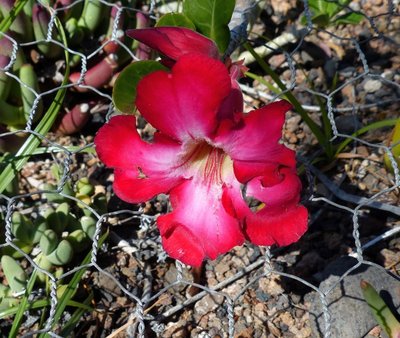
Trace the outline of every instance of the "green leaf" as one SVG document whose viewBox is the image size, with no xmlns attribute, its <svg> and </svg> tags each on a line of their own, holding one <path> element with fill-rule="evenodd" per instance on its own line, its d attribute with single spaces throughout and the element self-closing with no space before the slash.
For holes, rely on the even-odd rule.
<svg viewBox="0 0 400 338">
<path fill-rule="evenodd" d="M 364 18 L 364 17 L 365 16 L 360 13 L 353 12 L 349 12 L 336 18 L 334 21 L 335 24 L 357 24 L 361 22 Z"/>
<path fill-rule="evenodd" d="M 229 45 L 230 37 L 230 32 L 228 26 L 231 19 L 235 4 L 235 0 L 186 0 L 183 5 L 183 12 L 195 25 L 198 31 L 204 35 L 215 41 L 221 54 L 223 54 Z"/>
<path fill-rule="evenodd" d="M 23 291 L 26 285 L 27 276 L 26 276 L 25 272 L 17 261 L 9 256 L 5 255 L 1 257 L 1 265 L 3 269 L 3 272 L 6 278 L 10 288 L 14 293 L 17 293 Z"/>
<path fill-rule="evenodd" d="M 385 331 L 390 338 L 394 338 L 399 337 L 400 333 L 400 324 L 387 305 L 374 288 L 367 281 L 361 280 L 360 284 L 362 291 L 364 297 L 369 307 L 375 318 L 379 324 Z"/>
<path fill-rule="evenodd" d="M 91 292 L 87 298 L 81 303 L 70 301 L 70 303 L 73 303 L 76 308 L 77 308 L 74 312 L 70 319 L 68 321 L 63 327 L 61 333 L 60 333 L 62 337 L 69 337 L 73 336 L 73 332 L 77 325 L 82 321 L 82 317 L 85 311 L 93 311 L 93 308 L 89 307 L 94 297 L 93 293 Z M 70 307 L 72 305 L 70 304 L 69 304 Z"/>
<path fill-rule="evenodd" d="M 392 152 L 395 159 L 399 167 L 400 167 L 400 118 L 396 123 L 395 127 L 392 134 L 391 139 L 390 145 L 394 145 L 392 149 Z M 384 161 L 387 168 L 393 172 L 393 167 L 389 157 L 386 153 L 384 156 Z"/>
<path fill-rule="evenodd" d="M 372 123 L 358 130 L 352 134 L 352 138 L 347 138 L 337 146 L 336 150 L 335 155 L 336 156 L 341 153 L 346 146 L 353 141 L 357 137 L 369 131 L 381 128 L 386 127 L 394 126 L 397 122 L 398 124 L 399 119 L 390 119 L 388 120 L 380 121 Z"/>
<path fill-rule="evenodd" d="M 24 7 L 27 4 L 28 0 L 23 0 L 19 1 L 16 1 L 13 8 L 10 11 L 8 16 L 3 18 L 0 23 L 0 30 L 3 34 L 4 33 L 8 30 L 14 21 L 17 17 L 19 13 Z"/>
<path fill-rule="evenodd" d="M 318 15 L 325 14 L 329 16 L 327 17 L 332 17 L 343 8 L 336 3 L 336 2 L 324 0 L 309 0 L 309 7 L 314 10 L 314 15 Z"/>
<path fill-rule="evenodd" d="M 136 90 L 138 82 L 146 75 L 152 72 L 159 70 L 167 70 L 167 68 L 162 65 L 158 62 L 150 60 L 140 61 L 132 63 L 122 70 L 117 79 L 114 86 L 112 95 L 114 104 L 117 109 L 123 113 L 128 114 L 133 114 L 135 110 L 135 106 Z"/>
<path fill-rule="evenodd" d="M 325 13 L 321 13 L 321 14 L 316 15 L 312 17 L 312 22 L 318 26 L 319 27 L 324 27 L 328 26 L 330 21 L 330 17 L 326 14 Z"/>
<path fill-rule="evenodd" d="M 320 126 L 313 121 L 308 114 L 303 108 L 300 103 L 291 92 L 287 90 L 286 85 L 281 81 L 279 77 L 271 68 L 254 50 L 249 43 L 245 43 L 244 46 L 251 54 L 255 59 L 261 68 L 268 74 L 281 90 L 281 91 L 285 93 L 283 97 L 287 99 L 291 103 L 307 125 L 310 129 L 329 158 L 331 158 L 333 154 L 331 149 L 332 145 L 327 135 L 324 134 Z"/>
<path fill-rule="evenodd" d="M 66 306 L 68 306 L 71 301 L 71 299 L 74 295 L 83 276 L 89 266 L 92 256 L 92 251 L 90 251 L 83 260 L 81 264 L 81 269 L 77 270 L 71 279 L 69 283 L 67 288 L 58 301 L 55 314 L 54 316 L 54 320 L 52 324 L 52 328 L 58 323 L 65 310 Z M 98 247 L 101 247 L 106 238 L 108 234 L 106 233 L 100 238 L 98 243 Z M 42 333 L 38 338 L 44 338 L 48 337 L 47 333 Z"/>
<path fill-rule="evenodd" d="M 196 26 L 194 24 L 186 15 L 179 13 L 170 13 L 163 15 L 158 21 L 155 26 L 158 27 L 164 26 L 183 27 L 188 28 L 194 30 L 196 30 Z"/>
<path fill-rule="evenodd" d="M 18 171 L 22 169 L 23 166 L 27 161 L 31 155 L 41 143 L 41 139 L 35 135 L 31 134 L 16 154 L 16 156 L 23 156 L 19 160 L 6 166 L 0 174 L 0 193 L 2 193 L 13 179 Z M 61 87 L 57 92 L 53 100 L 51 105 L 35 129 L 36 134 L 46 135 L 52 126 L 57 117 L 57 115 L 62 106 L 63 101 L 68 87 L 63 87 L 68 83 L 69 71 L 69 54 L 67 50 L 65 50 L 65 63 L 66 67 L 63 82 L 61 83 Z M 62 38 L 63 43 L 66 47 L 67 45 L 65 34 L 59 21 L 56 17 L 56 24 Z"/>
<path fill-rule="evenodd" d="M 13 319 L 13 324 L 11 328 L 8 336 L 9 338 L 13 338 L 18 336 L 19 330 L 23 320 L 26 309 L 30 307 L 30 302 L 29 298 L 31 295 L 36 279 L 38 270 L 35 269 L 31 275 L 27 284 L 25 292 L 17 309 L 17 311 L 14 318 Z"/>
</svg>

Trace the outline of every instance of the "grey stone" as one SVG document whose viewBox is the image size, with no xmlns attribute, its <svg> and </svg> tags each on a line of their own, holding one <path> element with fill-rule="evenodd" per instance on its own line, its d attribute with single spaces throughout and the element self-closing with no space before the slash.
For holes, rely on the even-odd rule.
<svg viewBox="0 0 400 338">
<path fill-rule="evenodd" d="M 374 79 L 368 79 L 364 84 L 364 90 L 368 93 L 373 93 L 379 90 L 382 86 L 382 85 L 381 81 Z"/>
<path fill-rule="evenodd" d="M 356 115 L 340 115 L 342 116 L 337 116 L 335 119 L 336 126 L 339 132 L 340 133 L 349 135 L 360 129 L 362 125 L 359 119 Z"/>
<path fill-rule="evenodd" d="M 216 294 L 212 294 L 214 295 L 208 294 L 196 303 L 194 308 L 195 310 L 195 315 L 198 316 L 203 316 L 208 313 L 212 312 L 218 308 L 223 302 L 225 298 L 221 295 Z"/>
<path fill-rule="evenodd" d="M 353 338 L 364 337 L 377 323 L 363 297 L 360 285 L 360 280 L 365 280 L 375 287 L 375 288 L 387 302 L 389 306 L 392 305 L 395 309 L 399 309 L 399 299 L 400 285 L 399 280 L 382 268 L 365 264 L 363 264 L 340 280 L 341 277 L 351 268 L 357 265 L 357 260 L 350 257 L 345 257 L 339 259 L 327 266 L 323 273 L 323 280 L 318 288 L 327 295 L 327 301 L 328 307 L 331 317 L 330 321 L 331 327 L 331 337 L 340 338 Z M 310 320 L 313 333 L 313 337 L 324 337 L 325 332 L 324 315 L 320 295 L 314 291 L 306 295 L 306 300 L 310 302 Z"/>
</svg>

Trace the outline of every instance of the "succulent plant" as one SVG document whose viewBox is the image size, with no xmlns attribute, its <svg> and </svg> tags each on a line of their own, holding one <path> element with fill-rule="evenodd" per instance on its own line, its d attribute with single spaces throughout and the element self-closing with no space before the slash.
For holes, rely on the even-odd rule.
<svg viewBox="0 0 400 338">
<path fill-rule="evenodd" d="M 70 0 L 50 0 L 27 5 L 19 12 L 6 35 L 0 38 L 0 69 L 5 69 L 13 73 L 21 81 L 16 81 L 4 71 L 0 70 L 0 103 L 2 107 L 0 114 L 0 127 L 5 127 L 12 130 L 25 128 L 27 122 L 34 123 L 38 122 L 45 108 L 39 93 L 58 81 L 45 67 L 49 67 L 48 59 L 54 65 L 58 59 L 63 60 L 64 56 L 62 45 L 62 29 L 65 33 L 66 44 L 78 52 L 71 54 L 70 63 L 73 68 L 69 80 L 78 85 L 68 89 L 67 98 L 72 98 L 64 103 L 60 116 L 53 129 L 59 133 L 69 135 L 80 131 L 90 119 L 91 109 L 99 98 L 93 100 L 92 91 L 86 87 L 77 84 L 86 85 L 96 89 L 104 89 L 110 91 L 113 84 L 112 79 L 121 68 L 131 61 L 130 54 L 119 45 L 124 39 L 124 30 L 142 25 L 150 20 L 138 14 L 136 18 L 124 8 L 135 6 L 136 2 L 127 0 L 117 1 L 110 6 L 106 6 L 99 0 L 85 0 L 81 2 L 74 2 Z M 82 83 L 78 83 L 81 77 L 82 54 L 87 55 L 98 49 L 102 51 L 87 61 L 87 68 Z M 6 18 L 16 3 L 12 0 L 0 0 L 0 12 Z M 23 49 L 19 46 L 13 46 L 13 40 L 26 42 L 38 41 L 37 43 Z M 57 10 L 55 22 L 50 14 L 53 9 Z M 14 49 L 17 49 L 17 59 L 13 60 Z M 137 49 L 137 44 L 132 47 Z"/>
<path fill-rule="evenodd" d="M 1 258 L 1 264 L 3 272 L 6 277 L 9 287 L 13 293 L 18 293 L 24 290 L 25 288 L 27 277 L 26 273 L 15 259 L 4 254 Z"/>
<path fill-rule="evenodd" d="M 34 259 L 38 266 L 50 272 L 58 272 L 73 259 L 75 255 L 87 251 L 90 247 L 96 228 L 96 219 L 81 204 L 60 195 L 49 192 L 56 191 L 56 186 L 51 184 L 45 184 L 46 191 L 44 195 L 51 205 L 33 219 L 29 218 L 26 214 L 16 211 L 12 214 L 11 231 L 13 242 L 20 250 L 15 250 L 12 246 L 7 246 L 1 249 L 1 254 L 4 259 L 9 261 L 23 258 L 23 254 L 31 254 L 35 247 L 39 252 Z M 68 191 L 69 195 L 77 198 L 87 203 L 93 208 L 102 213 L 106 212 L 107 201 L 105 195 L 101 193 L 97 193 L 87 177 L 82 177 L 72 186 L 68 181 L 64 188 L 64 192 Z M 58 180 L 60 175 L 57 167 L 53 165 L 52 170 Z M 39 273 L 37 279 L 43 283 L 46 279 L 45 274 Z"/>
</svg>

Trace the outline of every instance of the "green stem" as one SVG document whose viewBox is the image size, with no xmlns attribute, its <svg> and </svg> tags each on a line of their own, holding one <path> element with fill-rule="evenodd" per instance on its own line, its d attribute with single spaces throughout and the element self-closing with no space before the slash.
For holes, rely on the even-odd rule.
<svg viewBox="0 0 400 338">
<path fill-rule="evenodd" d="M 329 138 L 326 137 L 319 126 L 311 119 L 298 100 L 294 96 L 289 90 L 288 92 L 284 83 L 280 80 L 278 76 L 269 66 L 254 50 L 249 43 L 245 43 L 244 46 L 252 55 L 261 67 L 273 80 L 277 84 L 281 90 L 285 92 L 284 96 L 288 99 L 305 122 L 309 127 L 330 159 L 333 156 L 332 147 L 329 141 Z"/>
<path fill-rule="evenodd" d="M 16 154 L 16 156 L 22 156 L 22 158 L 14 163 L 8 164 L 0 174 L 0 193 L 2 193 L 15 176 L 27 161 L 31 155 L 41 143 L 41 139 L 36 136 L 31 134 Z M 69 53 L 65 49 L 66 67 L 64 78 L 60 88 L 57 93 L 51 105 L 35 129 L 36 133 L 43 135 L 47 134 L 56 119 L 58 113 L 61 108 L 67 88 L 63 87 L 68 83 L 69 69 Z M 59 21 L 57 19 L 56 23 L 65 46 L 67 46 L 66 37 Z"/>
<path fill-rule="evenodd" d="M 21 325 L 24 314 L 26 310 L 30 305 L 30 303 L 28 299 L 32 292 L 35 283 L 38 270 L 34 270 L 28 282 L 24 296 L 21 301 L 18 307 L 17 313 L 13 319 L 13 324 L 9 333 L 8 337 L 11 338 L 16 338 L 18 335 L 19 329 Z"/>
<path fill-rule="evenodd" d="M 341 143 L 338 146 L 335 153 L 335 157 L 343 151 L 343 149 L 357 137 L 371 130 L 387 127 L 394 126 L 400 119 L 387 119 L 389 120 L 380 121 L 372 123 L 358 130 L 352 134 L 352 138 L 347 138 Z"/>
<path fill-rule="evenodd" d="M 381 327 L 387 334 L 391 338 L 395 338 L 399 337 L 400 333 L 400 324 L 384 300 L 380 296 L 373 286 L 367 282 L 363 280 L 361 280 L 360 284 L 364 298 L 366 301 L 372 313 L 377 321 Z"/>
<path fill-rule="evenodd" d="M 21 11 L 29 0 L 17 0 L 14 6 L 10 11 L 9 15 L 3 19 L 0 23 L 0 30 L 3 34 L 4 33 L 8 30 L 16 18 Z"/>
</svg>

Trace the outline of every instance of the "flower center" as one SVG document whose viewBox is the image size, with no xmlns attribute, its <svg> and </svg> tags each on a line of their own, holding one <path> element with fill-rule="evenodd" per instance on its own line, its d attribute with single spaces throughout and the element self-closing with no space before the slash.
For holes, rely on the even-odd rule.
<svg viewBox="0 0 400 338">
<path fill-rule="evenodd" d="M 182 165 L 180 166 L 185 168 L 187 178 L 197 179 L 208 185 L 215 184 L 221 184 L 225 181 L 224 179 L 233 169 L 232 159 L 220 148 L 215 147 L 205 141 L 198 141 L 187 144 L 185 148 L 185 152 L 182 159 Z"/>
</svg>

